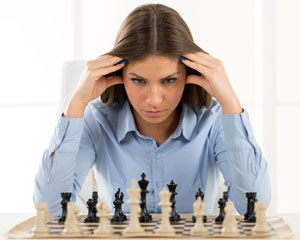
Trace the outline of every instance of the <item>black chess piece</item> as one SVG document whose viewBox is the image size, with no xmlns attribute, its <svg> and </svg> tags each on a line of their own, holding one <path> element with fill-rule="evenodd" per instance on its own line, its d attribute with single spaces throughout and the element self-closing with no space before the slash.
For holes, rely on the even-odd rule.
<svg viewBox="0 0 300 240">
<path fill-rule="evenodd" d="M 99 222 L 99 217 L 97 217 L 97 211 L 96 206 L 98 202 L 98 194 L 95 190 L 95 192 L 93 192 L 92 197 L 90 200 L 89 198 L 87 202 L 88 208 L 88 215 L 84 220 L 85 223 L 98 222 Z"/>
<path fill-rule="evenodd" d="M 226 200 L 224 198 L 220 198 L 218 202 L 218 203 L 220 210 L 218 217 L 215 220 L 216 223 L 222 223 L 224 219 L 225 215 L 225 209 L 224 211 L 226 204 Z"/>
<path fill-rule="evenodd" d="M 201 197 L 202 202 L 204 199 L 204 194 L 201 190 L 201 188 L 199 188 L 195 195 L 195 197 L 196 201 L 198 197 Z M 207 221 L 207 217 L 205 214 L 203 217 L 203 222 L 206 223 Z M 195 222 L 196 222 L 196 217 L 194 216 L 192 216 L 192 221 Z"/>
<path fill-rule="evenodd" d="M 58 219 L 58 222 L 65 222 L 67 214 L 67 203 L 70 202 L 70 201 L 72 194 L 71 192 L 62 192 L 61 195 L 62 200 L 61 201 L 62 214 L 61 215 Z"/>
<path fill-rule="evenodd" d="M 126 217 L 122 211 L 123 198 L 124 194 L 121 192 L 119 187 L 118 190 L 115 194 L 115 199 L 113 203 L 114 205 L 115 211 L 114 215 L 111 219 L 110 221 L 113 222 L 122 222 L 126 220 Z"/>
<path fill-rule="evenodd" d="M 256 222 L 255 207 L 255 202 L 257 202 L 256 195 L 258 194 L 255 192 L 248 192 L 247 191 L 246 196 L 248 199 L 247 207 L 247 211 L 245 215 L 244 214 L 244 219 L 245 221 L 254 223 Z"/>
<path fill-rule="evenodd" d="M 180 221 L 180 216 L 176 211 L 176 206 L 175 208 L 176 202 L 175 197 L 177 194 L 176 190 L 177 184 L 174 183 L 172 179 L 170 183 L 171 184 L 167 184 L 168 188 L 171 193 L 171 195 L 170 200 L 172 205 L 171 206 L 172 210 L 171 211 L 170 222 L 176 222 Z"/>
<path fill-rule="evenodd" d="M 99 222 L 99 217 L 97 215 L 97 207 L 96 207 L 98 203 L 98 193 L 97 191 L 93 191 L 92 195 L 93 203 L 94 201 L 93 210 L 93 215 L 96 220 L 96 222 Z"/>
<path fill-rule="evenodd" d="M 122 204 L 125 202 L 123 201 L 124 195 L 122 191 L 120 194 L 120 201 L 121 203 L 119 211 L 120 211 L 120 216 L 122 216 L 124 222 L 125 221 L 127 220 L 127 216 L 123 213 L 122 208 Z"/>
<path fill-rule="evenodd" d="M 215 220 L 216 223 L 222 223 L 225 217 L 225 212 L 226 202 L 227 202 L 229 198 L 228 196 L 228 192 L 226 191 L 224 192 L 223 193 L 223 198 L 220 198 L 218 202 L 220 210 L 219 214 L 217 218 Z"/>
<path fill-rule="evenodd" d="M 226 192 L 223 192 L 223 198 L 225 201 L 226 202 L 227 202 L 229 198 L 228 193 L 228 191 L 224 191 Z"/>
<path fill-rule="evenodd" d="M 142 176 L 141 174 L 142 179 L 138 181 L 139 186 L 141 190 L 141 204 L 140 202 L 141 211 L 139 219 L 140 222 L 151 222 L 152 218 L 152 215 L 147 211 L 146 200 L 146 195 L 149 191 L 148 192 L 147 187 L 149 183 L 149 181 L 145 179 L 146 176 L 144 172 L 143 171 Z"/>
</svg>

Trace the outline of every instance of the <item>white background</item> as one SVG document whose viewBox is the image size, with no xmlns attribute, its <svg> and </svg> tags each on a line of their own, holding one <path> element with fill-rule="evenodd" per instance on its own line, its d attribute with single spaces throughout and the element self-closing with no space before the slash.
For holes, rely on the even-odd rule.
<svg viewBox="0 0 300 240">
<path fill-rule="evenodd" d="M 188 0 L 150 1 L 132 0 L 128 1 L 76 0 L 0 0 L 0 147 L 1 151 L 0 182 L 0 212 L 35 212 L 32 197 L 34 176 L 44 152 L 47 147 L 55 127 L 58 111 L 61 82 L 61 70 L 63 62 L 67 60 L 89 60 L 112 49 L 116 33 L 125 17 L 136 7 L 144 3 L 163 3 L 177 10 L 188 24 L 196 43 L 215 57 L 223 61 L 228 76 L 244 108 L 248 111 L 255 135 L 269 164 L 273 195 L 270 209 L 271 213 L 289 213 L 300 212 L 300 190 L 299 185 L 300 163 L 300 93 L 299 61 L 300 51 L 300 1 L 294 0 Z"/>
</svg>

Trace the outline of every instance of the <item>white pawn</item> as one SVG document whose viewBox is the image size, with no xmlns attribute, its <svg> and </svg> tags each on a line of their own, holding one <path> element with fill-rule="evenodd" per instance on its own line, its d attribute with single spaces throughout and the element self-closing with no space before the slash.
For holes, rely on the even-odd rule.
<svg viewBox="0 0 300 240">
<path fill-rule="evenodd" d="M 166 188 L 165 186 L 162 191 L 159 193 L 160 197 L 159 207 L 160 205 L 161 207 L 162 217 L 161 222 L 159 227 L 156 231 L 156 235 L 170 236 L 174 236 L 175 234 L 175 229 L 171 226 L 170 222 L 171 206 L 170 198 L 171 194 Z"/>
<path fill-rule="evenodd" d="M 268 206 L 267 203 L 265 203 L 255 202 L 256 223 L 255 227 L 252 230 L 254 233 L 259 234 L 267 235 L 270 234 L 270 228 L 268 225 L 266 217 L 266 211 Z"/>
<path fill-rule="evenodd" d="M 141 210 L 139 206 L 139 205 L 141 201 L 139 200 L 140 188 L 138 188 L 136 187 L 136 183 L 137 183 L 135 179 L 132 179 L 131 182 L 131 187 L 127 189 L 128 195 L 129 195 L 129 199 L 127 202 L 130 206 L 130 210 L 131 212 L 129 224 L 127 228 L 123 231 L 123 235 L 139 235 L 144 233 L 145 232 L 143 228 L 141 226 L 139 222 L 139 217 Z"/>
<path fill-rule="evenodd" d="M 35 219 L 35 225 L 33 229 L 33 232 L 35 236 L 44 236 L 50 234 L 50 229 L 46 226 L 48 212 L 47 207 L 47 203 L 45 202 L 43 203 L 35 203 L 35 207 L 37 211 L 37 215 Z"/>
<path fill-rule="evenodd" d="M 113 231 L 111 227 L 110 228 L 109 219 L 108 221 L 110 211 L 109 206 L 104 202 L 99 201 L 96 207 L 97 207 L 97 210 L 100 220 L 98 227 L 94 232 L 94 236 L 102 236 L 111 235 Z"/>
<path fill-rule="evenodd" d="M 234 217 L 233 213 L 234 207 L 232 202 L 231 201 L 227 201 L 226 203 L 225 212 L 225 217 L 223 223 L 222 233 L 226 235 L 235 235 L 239 233 L 237 226 L 237 222 L 235 218 Z"/>
<path fill-rule="evenodd" d="M 193 205 L 194 209 L 194 215 L 196 218 L 196 222 L 194 226 L 191 230 L 191 235 L 206 235 L 208 234 L 208 230 L 204 227 L 203 221 L 203 217 L 205 208 L 205 204 L 204 203 L 200 197 L 197 197 L 197 199 L 194 203 Z"/>
<path fill-rule="evenodd" d="M 63 232 L 64 235 L 81 234 L 82 234 L 82 230 L 81 230 L 79 222 L 77 218 L 79 211 L 79 210 L 75 203 L 73 202 L 68 202 L 67 205 L 67 215 Z"/>
</svg>

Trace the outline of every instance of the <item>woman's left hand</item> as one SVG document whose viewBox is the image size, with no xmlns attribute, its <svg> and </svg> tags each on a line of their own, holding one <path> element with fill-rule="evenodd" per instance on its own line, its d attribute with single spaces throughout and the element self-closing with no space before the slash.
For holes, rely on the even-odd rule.
<svg viewBox="0 0 300 240">
<path fill-rule="evenodd" d="M 208 54 L 203 52 L 197 52 L 193 53 L 189 53 L 182 56 L 188 59 L 181 61 L 189 67 L 201 73 L 203 77 L 191 74 L 186 77 L 186 84 L 194 84 L 198 85 L 202 87 L 211 95 L 217 99 L 217 100 L 222 106 L 227 104 L 240 102 L 239 101 L 226 74 L 223 63 L 218 59 L 214 58 Z"/>
</svg>

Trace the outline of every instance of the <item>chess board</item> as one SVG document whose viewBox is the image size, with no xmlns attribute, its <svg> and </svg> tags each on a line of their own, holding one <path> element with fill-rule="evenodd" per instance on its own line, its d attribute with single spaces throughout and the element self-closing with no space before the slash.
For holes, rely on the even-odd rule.
<svg viewBox="0 0 300 240">
<path fill-rule="evenodd" d="M 141 238 L 161 237 L 176 238 L 250 238 L 271 238 L 275 239 L 282 238 L 291 238 L 293 234 L 290 228 L 281 217 L 268 217 L 267 220 L 272 232 L 267 235 L 260 235 L 252 232 L 252 229 L 256 223 L 249 223 L 244 221 L 242 216 L 235 216 L 238 223 L 239 235 L 225 235 L 221 233 L 222 224 L 216 224 L 214 220 L 216 216 L 207 216 L 207 222 L 204 224 L 208 231 L 208 235 L 198 236 L 191 236 L 191 230 L 194 225 L 192 221 L 192 215 L 181 215 L 181 221 L 176 223 L 172 223 L 176 233 L 172 236 L 156 235 L 155 231 L 159 226 L 161 220 L 160 215 L 153 215 L 153 221 L 148 223 L 141 223 L 141 224 L 145 231 L 145 233 L 132 236 Z M 32 229 L 35 224 L 35 216 L 17 225 L 9 231 L 6 235 L 7 238 L 17 239 L 51 238 L 101 238 L 101 236 L 94 236 L 93 232 L 97 227 L 99 223 L 84 223 L 85 216 L 79 216 L 80 225 L 83 231 L 82 235 L 63 235 L 64 223 L 58 223 L 56 218 L 49 216 L 47 224 L 51 231 L 50 234 L 38 237 L 33 234 Z M 111 227 L 113 228 L 113 234 L 107 236 L 103 236 L 103 238 L 129 238 L 130 236 L 123 236 L 122 231 L 128 226 L 129 220 L 119 223 L 111 223 Z"/>
</svg>

